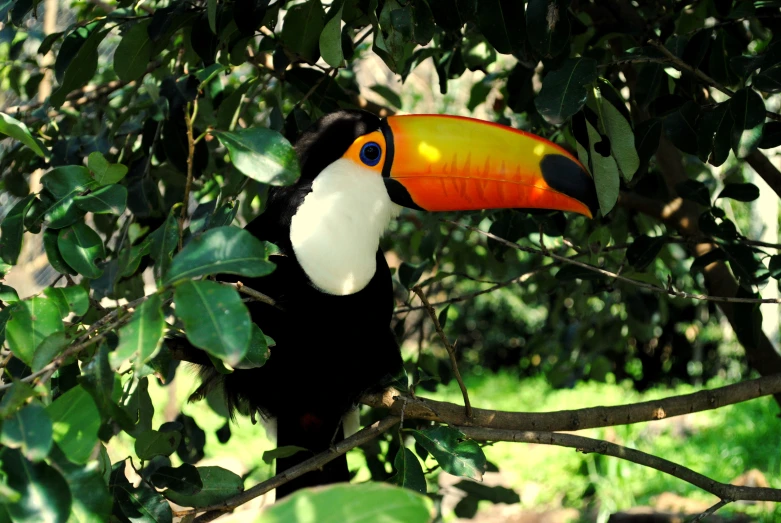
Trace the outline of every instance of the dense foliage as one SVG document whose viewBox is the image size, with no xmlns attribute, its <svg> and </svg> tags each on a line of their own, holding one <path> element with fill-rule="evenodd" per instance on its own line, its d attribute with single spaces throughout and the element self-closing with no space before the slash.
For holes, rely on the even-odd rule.
<svg viewBox="0 0 781 523">
<path fill-rule="evenodd" d="M 449 359 L 409 289 L 417 282 L 430 297 L 458 351 L 462 374 L 507 370 L 521 377 L 541 373 L 557 388 L 584 380 L 629 381 L 638 387 L 781 372 L 781 359 L 761 327 L 760 290 L 781 275 L 779 246 L 750 240 L 751 203 L 760 196 L 749 165 L 779 193 L 781 174 L 766 157 L 781 145 L 781 20 L 778 0 L 626 1 L 382 0 L 216 0 L 135 2 L 8 0 L 0 3 L 0 133 L 7 136 L 0 151 L 2 222 L 0 226 L 2 352 L 0 356 L 0 521 L 80 520 L 172 521 L 171 501 L 182 507 L 207 507 L 245 489 L 243 478 L 216 466 L 196 466 L 204 454 L 205 434 L 188 415 L 153 427 L 149 382 L 168 385 L 183 368 L 163 339 L 182 333 L 223 371 L 262 365 L 273 353 L 273 341 L 251 323 L 240 290 L 209 280 L 217 272 L 259 277 L 274 271 L 267 255 L 274 249 L 239 228 L 262 211 L 268 186 L 294 183 L 299 167 L 290 143 L 318 117 L 337 108 L 360 107 L 385 115 L 399 110 L 474 115 L 540 134 L 575 152 L 595 178 L 601 211 L 594 221 L 572 215 L 508 211 L 429 216 L 406 210 L 381 245 L 396 258 L 397 334 L 403 346 L 410 386 L 431 390 L 453 378 Z M 427 484 L 419 458 L 457 475 L 479 480 L 487 464 L 480 447 L 451 428 L 410 422 L 402 440 L 395 432 L 365 449 L 369 475 L 441 499 L 434 483 Z M 348 494 L 335 490 L 308 494 L 313 507 L 357 512 L 395 505 L 398 521 L 426 521 L 433 506 L 428 498 L 384 485 L 369 483 Z M 112 463 L 105 448 L 121 434 L 133 438 L 135 455 Z M 539 251 L 523 252 L 464 228 L 466 224 Z M 481 500 L 507 501 L 500 491 L 471 491 L 466 514 Z M 290 503 L 264 514 L 268 521 L 289 521 Z M 692 295 L 747 298 L 744 302 L 692 299 Z M 56 25 L 43 23 L 46 13 L 59 10 Z M 219 398 L 209 398 L 209 406 L 220 413 Z M 361 502 L 344 506 L 345 494 Z M 219 438 L 231 438 L 227 422 Z"/>
</svg>

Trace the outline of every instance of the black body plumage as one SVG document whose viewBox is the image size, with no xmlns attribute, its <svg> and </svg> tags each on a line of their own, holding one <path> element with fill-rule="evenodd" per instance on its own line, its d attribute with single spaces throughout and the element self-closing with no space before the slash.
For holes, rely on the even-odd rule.
<svg viewBox="0 0 781 523">
<path fill-rule="evenodd" d="M 201 368 L 202 386 L 196 397 L 213 387 L 222 387 L 230 409 L 241 406 L 277 419 L 278 446 L 296 445 L 310 450 L 277 461 L 277 473 L 329 448 L 334 440 L 341 439 L 341 418 L 367 390 L 378 387 L 400 372 L 402 363 L 397 343 L 390 327 L 393 309 L 393 293 L 390 271 L 381 250 L 376 253 L 376 271 L 368 285 L 354 294 L 338 296 L 323 292 L 312 285 L 296 258 L 290 239 L 291 219 L 309 192 L 318 173 L 342 155 L 356 138 L 379 128 L 381 122 L 376 116 L 360 111 L 342 111 L 325 116 L 303 134 L 295 146 L 300 161 L 302 176 L 294 186 L 270 188 L 265 211 L 245 228 L 258 238 L 279 246 L 280 254 L 270 257 L 277 267 L 271 275 L 256 279 L 222 275 L 220 281 L 240 281 L 274 299 L 283 310 L 258 302 L 247 303 L 253 321 L 276 342 L 264 367 L 219 375 L 208 363 Z M 281 487 L 277 492 L 278 498 L 305 486 L 349 480 L 346 459 L 341 457 L 318 471 L 311 472 Z"/>
</svg>

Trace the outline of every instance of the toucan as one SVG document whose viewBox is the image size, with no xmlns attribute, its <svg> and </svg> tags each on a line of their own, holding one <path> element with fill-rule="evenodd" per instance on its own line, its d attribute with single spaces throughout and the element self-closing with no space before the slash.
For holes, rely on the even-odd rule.
<svg viewBox="0 0 781 523">
<path fill-rule="evenodd" d="M 398 344 L 390 327 L 394 306 L 391 272 L 379 244 L 382 234 L 403 207 L 425 211 L 445 211 L 495 209 L 547 209 L 569 211 L 591 217 L 598 206 L 594 182 L 582 164 L 562 147 L 535 135 L 498 124 L 463 117 L 440 115 L 409 115 L 380 118 L 366 111 L 343 110 L 322 116 L 294 144 L 302 174 L 295 185 L 270 188 L 264 212 L 245 227 L 255 236 L 278 246 L 278 252 L 270 257 L 277 267 L 271 275 L 260 278 L 241 278 L 243 284 L 276 300 L 276 307 L 259 301 L 247 303 L 252 319 L 275 342 L 265 366 L 222 374 L 205 363 L 201 370 L 202 384 L 194 396 L 201 397 L 213 387 L 221 387 L 230 408 L 242 407 L 276 420 L 277 446 L 297 446 L 308 450 L 277 460 L 277 473 L 329 448 L 341 436 L 342 417 L 353 407 L 362 394 L 387 383 L 398 375 L 403 365 Z M 303 487 L 350 480 L 345 455 L 276 489 L 277 499 Z M 237 281 L 237 276 L 223 275 L 221 281 Z"/>
</svg>

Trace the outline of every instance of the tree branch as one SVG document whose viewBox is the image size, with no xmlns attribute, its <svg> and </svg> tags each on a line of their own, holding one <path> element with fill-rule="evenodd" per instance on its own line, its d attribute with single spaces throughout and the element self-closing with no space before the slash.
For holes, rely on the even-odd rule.
<svg viewBox="0 0 781 523">
<path fill-rule="evenodd" d="M 194 520 L 199 523 L 211 521 L 239 506 L 306 473 L 317 469 L 344 454 L 351 449 L 361 445 L 377 437 L 399 423 L 400 418 L 396 416 L 389 416 L 364 428 L 348 438 L 337 443 L 330 449 L 314 456 L 307 460 L 278 474 L 271 478 L 221 503 L 198 509 L 190 509 L 176 512 L 176 516 L 183 516 L 200 512 L 206 512 Z"/>
<path fill-rule="evenodd" d="M 435 326 L 437 332 L 450 357 L 451 365 L 454 375 L 459 386 L 464 400 L 465 414 L 468 419 L 472 419 L 472 408 L 469 399 L 467 390 L 462 377 L 458 368 L 454 347 L 447 338 L 444 332 L 434 309 L 426 297 L 420 286 L 416 285 L 412 289 L 418 296 L 426 309 Z"/>
<path fill-rule="evenodd" d="M 781 198 L 781 173 L 769 159 L 762 153 L 758 150 L 755 150 L 745 158 L 747 162 L 754 170 L 776 193 Z"/>
<path fill-rule="evenodd" d="M 608 442 L 576 435 L 550 432 L 489 429 L 478 427 L 458 427 L 467 437 L 480 441 L 497 441 L 520 442 L 553 445 L 574 448 L 583 453 L 596 453 L 622 459 L 658 470 L 687 482 L 717 496 L 722 500 L 781 501 L 781 489 L 739 486 L 718 482 L 692 470 L 662 458 L 634 449 Z"/>
<path fill-rule="evenodd" d="M 553 253 L 549 251 L 520 245 L 502 238 L 491 233 L 483 231 L 475 227 L 446 220 L 446 222 L 472 231 L 492 239 L 508 247 L 525 252 L 547 256 L 557 261 L 578 266 L 591 271 L 638 287 L 659 294 L 666 294 L 674 297 L 724 303 L 758 303 L 781 304 L 781 298 L 742 298 L 731 296 L 715 296 L 691 293 L 676 290 L 670 286 L 666 288 L 656 285 L 641 282 L 595 266 Z"/>
<path fill-rule="evenodd" d="M 703 390 L 695 393 L 625 405 L 605 407 L 594 407 L 572 410 L 540 413 L 500 411 L 474 408 L 472 418 L 466 418 L 462 405 L 406 395 L 394 389 L 372 394 L 366 394 L 361 399 L 361 403 L 376 408 L 388 408 L 392 414 L 400 416 L 403 409 L 405 417 L 462 426 L 471 426 L 494 429 L 513 430 L 570 431 L 652 421 L 718 408 L 781 392 L 781 373 L 710 390 Z"/>
</svg>

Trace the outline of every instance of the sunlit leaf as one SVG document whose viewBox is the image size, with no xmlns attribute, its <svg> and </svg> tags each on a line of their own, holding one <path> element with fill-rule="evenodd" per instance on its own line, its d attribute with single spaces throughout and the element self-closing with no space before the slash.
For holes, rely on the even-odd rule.
<svg viewBox="0 0 781 523">
<path fill-rule="evenodd" d="M 68 484 L 58 471 L 44 462 L 33 463 L 26 460 L 19 450 L 9 449 L 3 449 L 0 455 L 2 459 L 2 471 L 6 474 L 8 486 L 21 495 L 17 502 L 3 505 L 14 523 L 66 522 L 70 514 L 72 499 Z"/>
<path fill-rule="evenodd" d="M 66 263 L 84 276 L 91 279 L 98 278 L 104 271 L 96 266 L 96 262 L 106 257 L 103 243 L 99 235 L 82 221 L 60 231 L 58 237 L 58 247 L 61 254 Z"/>
<path fill-rule="evenodd" d="M 245 175 L 257 181 L 274 185 L 289 185 L 295 182 L 301 174 L 298 159 L 292 145 L 280 134 L 267 128 L 256 127 L 230 132 L 221 131 L 215 133 L 222 144 L 228 149 L 233 165 Z"/>
<path fill-rule="evenodd" d="M 437 426 L 438 427 L 421 430 L 410 430 L 415 440 L 429 452 L 446 472 L 458 476 L 466 477 L 477 480 L 481 480 L 486 467 L 486 458 L 480 446 L 474 441 L 466 439 L 460 431 L 451 427 Z"/>
<path fill-rule="evenodd" d="M 38 403 L 32 403 L 17 412 L 11 417 L 3 421 L 0 442 L 7 447 L 21 449 L 23 455 L 28 459 L 34 462 L 40 461 L 47 456 L 52 444 L 52 423 L 44 408 Z"/>
<path fill-rule="evenodd" d="M 134 447 L 138 459 L 147 460 L 159 455 L 166 456 L 173 454 L 181 441 L 182 433 L 175 431 L 162 431 L 150 430 L 140 433 L 136 439 Z"/>
<path fill-rule="evenodd" d="M 96 405 L 89 393 L 82 387 L 77 385 L 60 396 L 51 404 L 46 409 L 53 422 L 54 441 L 72 463 L 84 464 L 89 459 L 98 440 L 98 430 L 100 426 L 100 415 Z"/>
<path fill-rule="evenodd" d="M 34 151 L 38 156 L 45 157 L 47 152 L 37 138 L 34 137 L 24 123 L 4 113 L 0 112 L 0 134 L 8 136 L 22 143 Z"/>
<path fill-rule="evenodd" d="M 100 188 L 88 194 L 74 197 L 74 202 L 81 210 L 98 214 L 114 214 L 118 215 L 123 213 L 125 209 L 127 201 L 127 190 L 123 185 L 112 184 Z"/>
<path fill-rule="evenodd" d="M 42 341 L 50 335 L 63 329 L 63 325 L 59 308 L 53 300 L 41 297 L 32 297 L 13 305 L 10 313 L 10 317 L 6 325 L 6 336 L 9 347 L 17 357 L 28 365 L 32 363 L 35 350 Z"/>
<path fill-rule="evenodd" d="M 109 359 L 114 370 L 119 370 L 123 365 L 125 361 L 132 359 L 132 367 L 138 373 L 145 364 L 155 356 L 160 349 L 165 326 L 162 310 L 162 300 L 158 294 L 153 294 L 147 300 L 137 307 L 130 322 L 119 330 L 119 343 L 116 349 L 110 354 Z"/>
</svg>

